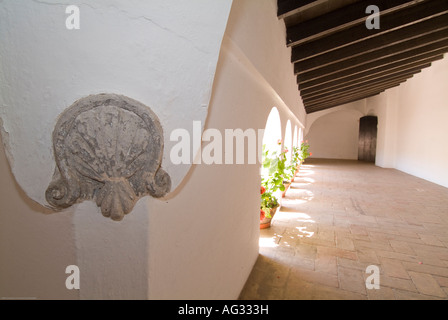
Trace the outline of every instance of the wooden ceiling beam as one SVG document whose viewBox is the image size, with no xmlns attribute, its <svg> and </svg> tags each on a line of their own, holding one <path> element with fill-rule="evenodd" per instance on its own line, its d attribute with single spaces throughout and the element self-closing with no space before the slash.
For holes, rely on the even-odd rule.
<svg viewBox="0 0 448 320">
<path fill-rule="evenodd" d="M 377 95 L 380 94 L 386 90 L 382 90 L 384 91 L 380 91 L 372 93 L 367 96 L 357 97 L 351 98 L 347 98 L 343 100 L 339 101 L 335 101 L 331 103 L 327 104 L 323 104 L 306 108 L 306 113 L 308 114 L 332 108 L 346 104 L 369 98 Z"/>
<path fill-rule="evenodd" d="M 366 21 L 367 17 L 366 10 L 368 6 L 373 4 L 371 0 L 364 0 L 353 4 L 320 16 L 316 18 L 300 23 L 287 29 L 287 45 L 291 46 L 296 45 L 322 37 Z M 386 14 L 417 3 L 419 1 L 413 0 L 376 0 L 374 4 L 380 8 L 382 14 Z"/>
<path fill-rule="evenodd" d="M 338 63 L 358 56 L 363 56 L 369 53 L 381 52 L 389 48 L 399 49 L 401 44 L 405 47 L 413 47 L 423 39 L 427 39 L 438 40 L 448 35 L 448 13 L 440 16 L 385 34 L 379 37 L 375 37 L 371 39 L 353 44 L 303 61 L 297 62 L 296 55 L 300 51 L 300 47 L 295 47 L 292 51 L 292 62 L 296 64 L 300 72 L 305 72 L 315 70 L 334 63 Z"/>
<path fill-rule="evenodd" d="M 326 2 L 328 0 L 279 0 L 278 3 L 278 14 L 277 14 L 279 19 L 283 19 L 288 18 L 288 17 L 309 9 L 313 7 L 322 3 Z"/>
<path fill-rule="evenodd" d="M 373 88 L 360 92 L 358 92 L 343 96 L 339 98 L 305 105 L 305 108 L 308 114 L 311 111 L 316 109 L 329 108 L 342 105 L 344 104 L 361 100 L 374 96 L 385 91 L 398 86 L 406 81 L 401 82 L 396 82 L 384 85 L 384 86 Z"/>
<path fill-rule="evenodd" d="M 394 75 L 398 73 L 406 72 L 412 70 L 419 70 L 424 69 L 430 67 L 432 62 L 437 59 L 430 59 L 407 65 L 396 67 L 398 68 L 387 68 L 378 72 L 373 73 L 369 72 L 361 76 L 357 75 L 343 81 L 336 81 L 330 84 L 325 84 L 321 86 L 299 91 L 303 99 L 305 98 L 313 96 L 330 92 L 339 89 L 345 88 L 351 85 L 355 84 L 359 85 L 368 81 L 380 78 Z M 439 56 L 439 60 L 443 58 L 443 56 Z"/>
<path fill-rule="evenodd" d="M 380 51 L 371 52 L 337 63 L 332 64 L 303 74 L 299 74 L 298 78 L 300 82 L 308 81 L 317 78 L 341 72 L 348 69 L 360 66 L 365 67 L 366 64 L 390 57 L 392 61 L 398 58 L 400 54 L 416 49 L 434 44 L 435 49 L 443 48 L 448 46 L 448 29 L 446 29 L 426 36 L 415 39 L 386 48 Z M 419 52 L 418 49 L 412 52 Z"/>
<path fill-rule="evenodd" d="M 317 87 L 330 86 L 343 82 L 349 81 L 357 78 L 361 78 L 367 75 L 375 74 L 384 71 L 391 70 L 409 65 L 436 61 L 437 60 L 443 59 L 444 54 L 448 49 L 448 47 L 434 51 L 419 55 L 415 55 L 404 59 L 389 59 L 383 62 L 383 60 L 379 63 L 371 63 L 367 64 L 362 67 L 353 68 L 336 74 L 327 76 L 299 84 L 299 90 L 302 92 L 309 89 L 313 89 Z"/>
<path fill-rule="evenodd" d="M 375 86 L 375 85 L 397 80 L 411 76 L 417 73 L 421 72 L 421 67 L 401 71 L 396 73 L 387 74 L 380 77 L 375 78 L 364 81 L 356 82 L 342 87 L 330 89 L 326 91 L 316 93 L 306 96 L 301 96 L 304 103 L 320 99 L 324 99 L 328 97 L 332 97 L 341 94 L 355 90 L 360 90 L 364 88 L 368 88 L 370 86 Z M 426 65 L 427 67 L 431 65 Z"/>
<path fill-rule="evenodd" d="M 418 59 L 432 55 L 448 53 L 448 38 L 435 42 L 419 47 L 389 55 L 385 57 L 381 57 L 372 61 L 366 61 L 364 64 L 360 64 L 341 70 L 337 68 L 326 68 L 324 73 L 318 70 L 301 74 L 298 74 L 295 65 L 295 75 L 296 73 L 298 83 L 305 85 L 310 83 L 311 81 L 313 86 L 316 82 L 321 83 L 326 81 L 344 77 L 354 74 L 390 64 L 407 60 Z M 337 72 L 330 72 L 335 69 Z"/>
<path fill-rule="evenodd" d="M 423 69 L 426 65 L 430 64 L 435 61 L 443 59 L 443 55 L 438 56 L 416 62 L 411 63 L 407 64 L 400 64 L 398 63 L 393 66 L 387 66 L 369 71 L 353 75 L 352 76 L 337 80 L 320 85 L 305 89 L 299 89 L 302 96 L 307 96 L 311 93 L 314 93 L 328 90 L 334 88 L 342 87 L 345 85 L 358 82 L 380 77 L 384 75 L 409 69 L 416 67 L 419 67 Z"/>
<path fill-rule="evenodd" d="M 398 84 L 402 83 L 414 76 L 412 74 L 405 77 L 401 77 L 388 81 L 382 82 L 378 82 L 375 84 L 345 91 L 339 93 L 326 96 L 319 99 L 311 100 L 303 102 L 305 106 L 314 105 L 312 104 L 328 102 L 330 103 L 338 99 L 342 99 L 348 96 L 358 95 L 365 95 L 366 92 L 371 92 L 379 89 L 383 90 L 391 85 Z"/>
<path fill-rule="evenodd" d="M 303 101 L 304 105 L 307 106 L 326 102 L 330 103 L 334 101 L 355 95 L 359 95 L 361 96 L 367 93 L 375 91 L 379 89 L 384 90 L 392 85 L 399 84 L 404 82 L 408 79 L 412 78 L 415 74 L 409 74 L 411 75 L 404 76 L 386 81 L 376 83 L 364 86 L 357 88 L 353 88 L 350 90 L 345 91 L 333 94 L 320 98 L 321 99 L 307 100 Z"/>
<path fill-rule="evenodd" d="M 395 31 L 404 27 L 412 25 L 443 14 L 448 13 L 448 1 L 444 0 L 433 0 L 430 5 L 425 2 L 399 11 L 393 14 L 389 14 L 381 16 L 381 29 L 368 30 L 364 24 L 358 25 L 315 41 L 303 44 L 297 47 L 294 54 L 295 60 L 299 62 L 328 52 L 334 50 L 369 39 L 380 36 L 392 31 Z"/>
<path fill-rule="evenodd" d="M 278 17 L 285 20 L 287 36 L 287 46 L 292 47 L 291 56 L 298 82 L 298 87 L 307 113 L 316 112 L 373 96 L 401 84 L 425 68 L 429 67 L 432 62 L 443 58 L 443 54 L 448 53 L 448 0 L 361 0 L 343 0 L 339 2 L 328 0 L 278 0 Z M 370 5 L 377 5 L 381 11 L 381 28 L 369 30 L 365 24 L 369 15 L 365 9 Z"/>
</svg>

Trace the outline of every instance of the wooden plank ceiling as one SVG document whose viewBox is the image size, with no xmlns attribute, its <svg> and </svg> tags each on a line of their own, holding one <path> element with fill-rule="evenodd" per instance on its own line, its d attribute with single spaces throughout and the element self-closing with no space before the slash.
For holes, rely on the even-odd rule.
<svg viewBox="0 0 448 320">
<path fill-rule="evenodd" d="M 399 85 L 436 61 L 443 58 L 444 53 L 448 52 L 448 0 L 278 0 L 278 18 L 284 20 L 287 30 L 286 45 L 292 48 L 291 61 L 294 65 L 294 71 L 297 76 L 299 90 L 307 113 L 323 110 L 376 95 L 388 89 Z M 369 5 L 376 5 L 380 10 L 380 28 L 368 30 L 366 21 L 370 14 L 365 11 Z"/>
</svg>

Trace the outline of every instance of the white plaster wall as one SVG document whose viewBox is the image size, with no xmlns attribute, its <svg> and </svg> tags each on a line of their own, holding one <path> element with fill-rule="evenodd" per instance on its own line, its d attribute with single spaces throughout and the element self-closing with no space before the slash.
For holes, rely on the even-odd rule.
<svg viewBox="0 0 448 320">
<path fill-rule="evenodd" d="M 345 107 L 319 114 L 310 114 L 316 117 L 307 123 L 313 123 L 309 128 L 305 139 L 309 142 L 313 158 L 345 159 L 352 160 L 357 160 L 358 156 L 359 120 L 363 114 L 352 106 L 345 106 Z"/>
<path fill-rule="evenodd" d="M 412 174 L 448 187 L 448 127 L 445 122 L 448 117 L 448 60 L 446 56 L 443 60 L 434 62 L 432 67 L 428 68 L 400 87 L 398 92 L 399 106 L 399 111 L 397 143 L 396 164 L 397 169 Z"/>
<path fill-rule="evenodd" d="M 107 93 L 116 93 L 131 97 L 150 107 L 158 116 L 165 131 L 164 169 L 171 175 L 173 190 L 179 185 L 191 166 L 175 166 L 168 162 L 170 148 L 174 143 L 170 142 L 168 133 L 177 128 L 185 127 L 192 133 L 192 125 L 186 126 L 194 120 L 205 122 L 219 50 L 232 0 L 209 1 L 205 0 L 180 1 L 172 0 L 100 0 L 86 3 L 80 0 L 44 1 L 25 1 L 3 0 L 0 5 L 0 55 L 1 59 L 0 88 L 0 116 L 3 120 L 4 130 L 10 134 L 6 144 L 13 172 L 19 184 L 31 198 L 41 204 L 46 205 L 44 194 L 54 170 L 51 143 L 51 134 L 59 114 L 77 100 L 90 94 Z M 65 22 L 68 15 L 65 11 L 68 5 L 77 5 L 80 10 L 80 30 L 67 30 Z M 40 170 L 27 170 L 36 167 Z"/>
<path fill-rule="evenodd" d="M 77 263 L 74 239 L 74 232 L 72 223 L 73 211 L 69 210 L 63 214 L 56 214 L 41 207 L 27 197 L 15 181 L 7 161 L 2 144 L 0 144 L 0 299 L 12 299 L 16 298 L 29 299 L 79 299 L 79 291 L 70 291 L 66 289 L 65 284 L 66 276 L 65 271 L 66 267 Z"/>
<path fill-rule="evenodd" d="M 368 99 L 368 104 L 373 108 L 377 108 L 383 116 L 384 125 L 381 129 L 383 144 L 380 151 L 384 156 L 378 164 L 382 166 L 391 167 L 436 183 L 448 187 L 448 127 L 445 122 L 448 117 L 448 93 L 447 89 L 448 77 L 448 58 L 446 57 L 442 60 L 434 62 L 431 67 L 424 70 L 400 86 L 383 93 L 381 101 Z M 383 110 L 386 103 L 388 110 Z"/>
<path fill-rule="evenodd" d="M 148 282 L 149 266 L 149 215 L 155 213 L 149 210 L 150 199 L 140 201 L 123 222 L 115 223 L 102 217 L 98 208 L 91 202 L 86 202 L 59 213 L 50 214 L 42 205 L 46 205 L 44 194 L 52 177 L 55 164 L 53 160 L 51 134 L 59 114 L 76 100 L 87 95 L 106 92 L 126 95 L 149 106 L 160 118 L 165 133 L 165 153 L 162 165 L 172 178 L 173 192 L 190 170 L 190 165 L 176 166 L 169 162 L 169 152 L 173 143 L 169 141 L 169 132 L 182 126 L 191 132 L 193 119 L 205 123 L 220 47 L 232 1 L 228 0 L 209 1 L 205 0 L 178 1 L 174 0 L 102 0 L 86 2 L 78 0 L 63 1 L 25 1 L 3 0 L 0 4 L 0 116 L 3 142 L 10 168 L 2 161 L 2 171 L 11 170 L 17 185 L 10 179 L 0 179 L 1 187 L 6 190 L 20 188 L 20 197 L 5 198 L 0 204 L 1 226 L 0 260 L 3 271 L 0 286 L 4 297 L 30 295 L 40 298 L 64 296 L 86 299 L 118 298 L 123 299 L 146 299 L 149 295 Z M 81 290 L 77 292 L 65 292 L 65 267 L 70 264 L 78 264 L 81 274 Z M 65 11 L 68 5 L 77 5 L 80 10 L 80 30 L 67 30 L 65 23 L 68 16 Z M 16 239 L 15 234 L 25 235 L 28 240 Z M 58 285 L 42 285 L 50 279 Z M 53 249 L 64 254 L 54 258 Z M 29 277 L 23 277 L 31 270 Z"/>
<path fill-rule="evenodd" d="M 448 116 L 448 110 L 447 106 L 448 96 L 447 86 L 448 80 L 448 57 L 442 60 L 434 62 L 431 67 L 424 70 L 398 87 L 389 90 L 379 95 L 353 103 L 311 114 L 307 116 L 307 135 L 314 157 L 356 159 L 355 154 L 357 138 L 354 123 L 354 113 L 359 113 L 358 119 L 366 115 L 373 115 L 378 117 L 378 132 L 376 165 L 386 168 L 394 168 L 444 186 L 448 186 L 448 127 L 445 123 Z"/>
<path fill-rule="evenodd" d="M 350 103 L 333 108 L 327 109 L 320 111 L 307 114 L 306 119 L 307 126 L 303 133 L 305 137 L 308 134 L 312 127 L 314 122 L 318 120 L 320 118 L 324 116 L 336 112 L 334 111 L 349 110 L 354 110 L 358 111 L 363 115 L 367 113 L 366 108 L 367 108 L 365 99 Z"/>
<path fill-rule="evenodd" d="M 237 43 L 242 52 L 250 59 L 251 63 L 261 75 L 271 88 L 272 95 L 279 95 L 284 102 L 284 104 L 289 107 L 284 109 L 285 117 L 298 118 L 301 127 L 306 126 L 306 113 L 301 99 L 297 92 L 297 81 L 294 76 L 291 61 L 291 50 L 285 47 L 285 39 L 280 33 L 286 33 L 283 21 L 272 15 L 272 10 L 277 11 L 277 1 L 270 0 L 266 1 L 250 0 L 239 0 L 236 5 L 241 9 L 234 10 L 233 14 L 234 18 L 232 23 L 228 25 L 227 32 L 232 34 L 233 41 Z M 252 10 L 253 19 L 246 16 L 248 10 Z M 287 123 L 285 119 L 283 126 Z"/>
<path fill-rule="evenodd" d="M 31 296 L 39 298 L 124 299 L 237 299 L 258 255 L 260 165 L 195 165 L 191 167 L 173 166 L 168 162 L 170 148 L 169 133 L 173 128 L 185 128 L 191 132 L 192 120 L 203 120 L 204 127 L 222 130 L 236 128 L 263 129 L 272 106 L 279 109 L 283 133 L 287 121 L 304 129 L 305 114 L 298 92 L 288 49 L 285 45 L 285 26 L 276 16 L 276 0 L 235 0 L 221 52 L 213 89 L 212 82 L 222 36 L 232 0 L 156 1 L 97 1 L 87 4 L 78 1 L 26 2 L 0 1 L 0 67 L 0 116 L 3 120 L 3 138 L 12 168 L 8 167 L 5 157 L 1 157 L 0 168 L 8 178 L 1 179 L 0 226 L 0 287 L 2 296 Z M 103 218 L 93 202 L 86 202 L 59 213 L 53 213 L 29 199 L 41 201 L 53 170 L 50 135 L 58 114 L 79 97 L 98 92 L 112 92 L 127 95 L 150 106 L 160 118 L 165 131 L 166 148 L 163 166 L 171 175 L 177 188 L 165 199 L 142 198 L 131 213 L 119 224 Z M 81 31 L 64 30 L 66 4 L 79 4 L 81 11 Z M 81 291 L 65 290 L 65 266 L 77 263 L 81 272 Z M 208 110 L 208 101 L 212 91 L 213 96 Z M 11 170 L 17 180 L 15 185 Z"/>
<path fill-rule="evenodd" d="M 152 257 L 150 263 L 150 298 L 155 299 L 233 299 L 237 298 L 258 256 L 259 224 L 259 207 L 260 165 L 210 165 L 195 165 L 176 194 L 166 202 L 151 202 L 151 210 L 160 214 L 150 215 L 150 251 Z M 265 55 L 273 58 L 277 52 L 286 57 L 289 49 L 282 43 L 278 42 L 278 38 L 285 39 L 285 27 L 276 17 L 276 0 L 234 0 L 221 51 L 206 128 L 214 128 L 222 132 L 226 129 L 264 129 L 271 109 L 275 106 L 279 109 L 283 133 L 288 119 L 295 125 L 302 125 L 305 119 L 294 116 L 285 101 L 268 79 L 273 79 L 275 87 L 290 86 L 294 83 L 293 67 L 289 60 L 276 58 L 268 64 L 254 65 L 256 60 Z M 298 109 L 299 96 L 296 86 L 293 91 L 286 91 L 288 96 Z M 259 30 L 252 29 L 253 24 L 259 26 Z M 264 19 L 264 24 L 259 23 L 259 19 Z M 279 66 L 274 68 L 270 64 Z"/>
<path fill-rule="evenodd" d="M 385 168 L 395 168 L 396 164 L 395 160 L 396 148 L 396 142 L 397 126 L 395 125 L 397 120 L 397 108 L 390 107 L 396 104 L 396 95 L 394 90 L 390 90 L 387 94 L 381 94 L 366 100 L 367 108 L 370 108 L 371 114 L 378 117 L 378 129 L 376 155 L 376 165 Z"/>
</svg>

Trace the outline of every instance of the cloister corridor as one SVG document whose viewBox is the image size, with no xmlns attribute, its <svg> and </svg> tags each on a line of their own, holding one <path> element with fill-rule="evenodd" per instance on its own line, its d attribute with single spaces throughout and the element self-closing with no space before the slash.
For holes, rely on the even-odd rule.
<svg viewBox="0 0 448 320">
<path fill-rule="evenodd" d="M 260 248 L 259 257 L 249 278 L 240 296 L 242 300 L 259 300 L 263 299 L 284 300 L 319 299 L 369 299 L 394 300 L 423 299 L 448 299 L 448 189 L 393 169 L 384 169 L 368 163 L 344 160 L 309 159 L 300 169 L 269 229 L 260 230 Z M 372 274 L 366 271 L 370 265 L 379 269 L 379 289 L 368 289 L 366 285 Z"/>
</svg>

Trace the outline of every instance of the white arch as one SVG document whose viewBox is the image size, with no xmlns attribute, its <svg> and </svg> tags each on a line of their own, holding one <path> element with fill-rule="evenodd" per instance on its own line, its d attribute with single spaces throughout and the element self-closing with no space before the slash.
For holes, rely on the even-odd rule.
<svg viewBox="0 0 448 320">
<path fill-rule="evenodd" d="M 279 152 L 281 150 L 281 146 L 278 144 L 278 140 L 282 140 L 282 136 L 281 121 L 279 112 L 277 108 L 273 107 L 268 117 L 266 124 L 265 131 L 263 137 L 263 145 L 265 145 L 267 149 L 272 152 L 275 151 Z"/>
<path fill-rule="evenodd" d="M 362 115 L 359 111 L 351 109 L 343 109 L 332 112 L 330 112 L 316 119 L 311 125 L 306 137 L 312 147 L 313 156 L 320 158 L 349 159 L 356 160 L 358 156 L 358 152 L 359 120 Z"/>
<path fill-rule="evenodd" d="M 281 121 L 279 112 L 277 108 L 273 107 L 269 115 L 267 120 L 263 137 L 263 146 L 265 147 L 265 151 L 268 151 L 269 155 L 275 152 L 278 154 L 281 152 L 281 144 L 278 144 L 279 140 L 282 140 L 282 136 Z M 262 165 L 260 173 L 262 177 L 267 177 L 269 169 L 264 169 Z M 263 161 L 263 157 L 260 159 Z"/>
<path fill-rule="evenodd" d="M 286 154 L 287 162 L 289 163 L 291 159 L 292 142 L 292 138 L 291 121 L 289 120 L 287 120 L 284 137 L 284 144 L 283 148 L 288 150 L 288 153 Z"/>
<path fill-rule="evenodd" d="M 293 147 L 297 147 L 299 144 L 299 137 L 298 128 L 296 124 L 294 128 L 293 141 Z"/>
<path fill-rule="evenodd" d="M 299 146 L 300 146 L 304 139 L 304 133 L 302 128 L 299 128 L 299 133 L 298 138 Z"/>
</svg>

